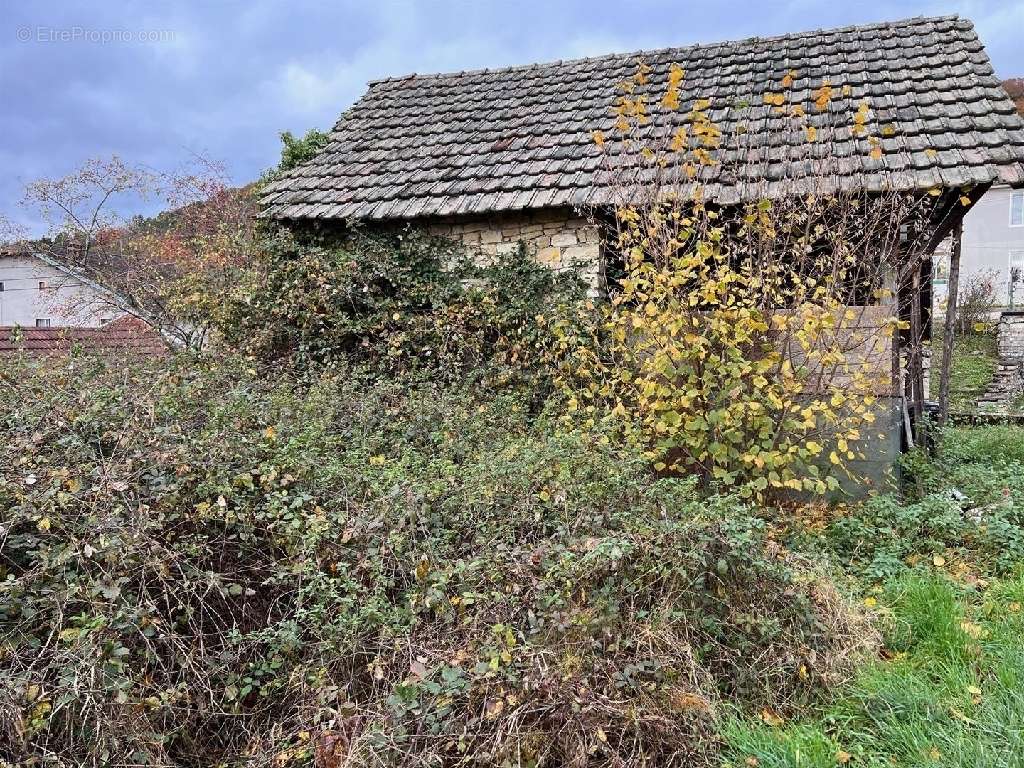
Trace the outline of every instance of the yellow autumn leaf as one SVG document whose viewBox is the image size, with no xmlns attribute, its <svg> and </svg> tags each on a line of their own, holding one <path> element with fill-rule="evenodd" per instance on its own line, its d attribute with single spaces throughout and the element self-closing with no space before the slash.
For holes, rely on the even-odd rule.
<svg viewBox="0 0 1024 768">
<path fill-rule="evenodd" d="M 425 580 L 429 573 L 430 569 L 430 564 L 429 560 L 426 556 L 422 556 L 416 566 L 415 573 L 417 580 L 421 582 Z"/>
<path fill-rule="evenodd" d="M 369 462 L 370 466 L 379 466 L 385 464 L 385 457 L 382 455 L 377 455 L 370 457 Z"/>
<path fill-rule="evenodd" d="M 882 149 L 880 145 L 876 145 L 871 149 L 869 154 L 872 159 L 877 160 L 882 160 Z"/>
<path fill-rule="evenodd" d="M 605 137 L 603 132 L 599 130 L 595 130 L 592 135 L 594 143 L 599 147 L 603 147 L 605 143 Z"/>
<path fill-rule="evenodd" d="M 768 708 L 763 708 L 760 714 L 761 720 L 767 725 L 773 727 L 781 727 L 784 723 L 784 719 L 774 711 Z"/>
<path fill-rule="evenodd" d="M 37 529 L 42 532 L 48 532 L 51 527 L 51 522 L 49 517 L 43 517 L 37 521 Z"/>
<path fill-rule="evenodd" d="M 937 554 L 932 557 L 933 566 L 937 567 L 941 567 L 945 565 L 946 561 L 942 555 Z"/>
<path fill-rule="evenodd" d="M 813 126 L 806 126 L 806 136 L 808 141 L 812 142 L 816 141 L 817 137 L 817 129 Z"/>
<path fill-rule="evenodd" d="M 842 765 L 848 764 L 850 762 L 852 755 L 845 751 L 840 749 L 836 755 L 836 763 Z"/>
<path fill-rule="evenodd" d="M 964 633 L 974 639 L 980 639 L 986 635 L 984 628 L 973 622 L 964 620 L 959 624 Z"/>
<path fill-rule="evenodd" d="M 824 111 L 828 106 L 832 98 L 832 87 L 827 79 L 823 81 L 822 86 L 813 93 L 814 101 L 816 107 L 818 111 Z"/>
<path fill-rule="evenodd" d="M 785 88 L 789 88 L 793 86 L 797 73 L 796 71 L 791 69 L 785 75 L 782 80 L 782 86 Z"/>
<path fill-rule="evenodd" d="M 864 605 L 868 607 L 875 607 L 877 604 L 877 599 L 873 597 L 869 596 L 864 599 Z"/>
</svg>

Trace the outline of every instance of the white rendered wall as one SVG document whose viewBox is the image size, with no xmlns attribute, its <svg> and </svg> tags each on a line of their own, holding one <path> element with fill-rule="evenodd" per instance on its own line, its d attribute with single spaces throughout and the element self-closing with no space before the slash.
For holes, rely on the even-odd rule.
<svg viewBox="0 0 1024 768">
<path fill-rule="evenodd" d="M 123 315 L 103 295 L 69 275 L 39 259 L 28 255 L 0 255 L 0 281 L 4 289 L 0 294 L 0 326 L 12 326 L 35 327 L 37 319 L 50 319 L 50 327 L 99 327 L 109 320 Z M 46 287 L 42 291 L 38 285 L 43 281 Z"/>
</svg>

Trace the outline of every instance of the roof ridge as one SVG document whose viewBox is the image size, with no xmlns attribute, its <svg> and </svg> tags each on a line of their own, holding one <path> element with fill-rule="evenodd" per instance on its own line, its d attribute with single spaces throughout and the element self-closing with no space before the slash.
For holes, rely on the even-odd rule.
<svg viewBox="0 0 1024 768">
<path fill-rule="evenodd" d="M 691 51 L 696 49 L 759 43 L 768 43 L 783 40 L 792 40 L 815 35 L 847 33 L 854 30 L 871 30 L 929 22 L 960 21 L 959 13 L 934 16 L 921 15 L 888 21 L 873 22 L 868 24 L 855 24 L 829 28 L 822 28 L 762 37 L 758 36 L 679 46 L 670 46 L 646 50 L 642 49 L 628 52 L 615 52 L 593 56 L 489 68 L 419 74 L 415 72 L 394 76 L 372 79 L 367 81 L 368 87 L 394 82 L 455 78 L 483 74 L 516 72 L 596 61 L 661 54 L 673 51 Z M 969 19 L 965 19 L 969 24 L 974 25 Z"/>
</svg>

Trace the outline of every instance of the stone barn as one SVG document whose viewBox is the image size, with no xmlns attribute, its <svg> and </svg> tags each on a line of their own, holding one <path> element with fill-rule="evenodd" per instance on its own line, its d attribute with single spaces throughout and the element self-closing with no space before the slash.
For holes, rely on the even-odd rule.
<svg viewBox="0 0 1024 768">
<path fill-rule="evenodd" d="M 413 223 L 463 241 L 470 252 L 486 257 L 525 245 L 537 261 L 555 269 L 577 269 L 599 293 L 605 252 L 599 216 L 616 202 L 594 133 L 613 131 L 618 83 L 631 78 L 642 58 L 652 83 L 664 86 L 672 64 L 686 70 L 680 100 L 708 99 L 710 118 L 727 133 L 743 122 L 760 176 L 739 181 L 712 174 L 701 182 L 705 198 L 727 205 L 763 197 L 806 193 L 810 189 L 873 192 L 892 190 L 935 197 L 935 244 L 957 230 L 963 215 L 990 185 L 1024 186 L 1024 124 L 998 80 L 970 21 L 952 15 L 697 46 L 496 69 L 388 78 L 371 82 L 366 93 L 340 116 L 322 153 L 265 187 L 262 215 L 282 221 Z M 813 163 L 792 161 L 775 109 L 762 97 L 789 74 L 794 97 L 813 102 L 813 91 L 823 83 L 836 83 L 835 108 L 853 113 L 859 103 L 870 102 L 865 129 L 879 138 L 880 153 L 869 153 L 856 133 L 831 130 L 816 148 L 835 170 L 823 179 Z M 925 396 L 926 367 L 911 356 L 908 376 L 893 375 L 891 423 L 897 452 L 908 401 L 919 416 Z M 915 324 L 929 324 L 927 295 L 912 300 Z M 931 276 L 923 273 L 913 280 L 914 291 L 927 292 Z"/>
</svg>

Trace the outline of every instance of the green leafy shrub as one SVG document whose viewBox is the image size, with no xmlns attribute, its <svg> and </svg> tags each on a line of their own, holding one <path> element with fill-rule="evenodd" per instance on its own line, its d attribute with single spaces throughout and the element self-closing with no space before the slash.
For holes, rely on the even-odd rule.
<svg viewBox="0 0 1024 768">
<path fill-rule="evenodd" d="M 899 575 L 909 567 L 938 564 L 959 570 L 960 575 L 1005 575 L 1016 571 L 1024 559 L 1024 431 L 1020 427 L 999 426 L 976 428 L 950 428 L 943 437 L 936 458 L 919 451 L 904 456 L 902 470 L 908 481 L 905 496 L 885 495 L 834 513 L 825 529 L 825 540 L 839 564 L 870 582 L 883 582 Z"/>
<path fill-rule="evenodd" d="M 351 230 L 343 236 L 336 233 L 279 231 L 266 235 L 259 259 L 225 303 L 217 325 L 229 345 L 261 360 L 289 360 L 303 367 L 361 362 L 373 365 L 383 375 L 425 372 L 435 381 L 456 381 L 485 372 L 492 382 L 524 377 L 535 384 L 547 327 L 536 319 L 542 312 L 556 312 L 582 296 L 582 285 L 571 275 L 560 276 L 538 265 L 523 251 L 480 265 L 468 258 L 460 244 L 407 227 L 384 231 Z"/>
<path fill-rule="evenodd" d="M 350 368 L 270 377 L 243 359 L 185 360 L 136 372 L 75 358 L 65 364 L 19 370 L 0 394 L 0 635 L 0 755 L 14 763 L 45 759 L 71 764 L 250 765 L 502 765 L 690 765 L 717 761 L 714 725 L 723 698 L 784 713 L 844 675 L 871 633 L 825 580 L 769 542 L 752 511 L 731 499 L 700 499 L 688 481 L 650 479 L 645 463 L 602 441 L 560 433 L 520 395 L 381 378 Z"/>
</svg>

